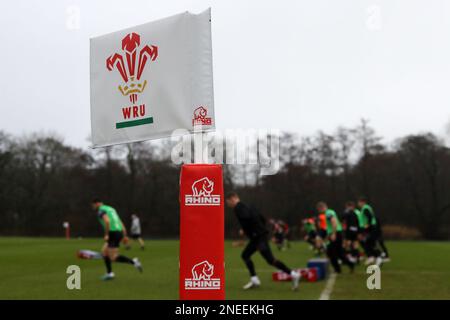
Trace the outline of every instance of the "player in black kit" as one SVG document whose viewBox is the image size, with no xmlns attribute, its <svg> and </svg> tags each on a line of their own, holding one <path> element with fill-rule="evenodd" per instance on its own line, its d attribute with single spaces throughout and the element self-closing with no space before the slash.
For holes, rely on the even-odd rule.
<svg viewBox="0 0 450 320">
<path fill-rule="evenodd" d="M 360 214 L 356 208 L 356 204 L 352 201 L 347 201 L 345 205 L 345 210 L 342 218 L 345 232 L 345 236 L 344 247 L 349 255 L 347 257 L 350 261 L 354 263 L 358 261 L 359 257 L 358 242 L 358 237 L 360 229 L 358 214 Z"/>
<path fill-rule="evenodd" d="M 298 272 L 290 269 L 283 263 L 274 257 L 271 250 L 268 237 L 269 233 L 266 227 L 266 222 L 264 217 L 254 208 L 248 206 L 241 202 L 239 196 L 234 192 L 229 192 L 226 197 L 226 202 L 227 206 L 233 209 L 245 235 L 249 238 L 249 241 L 241 256 L 245 263 L 250 273 L 251 277 L 250 282 L 243 287 L 244 289 L 248 289 L 260 286 L 261 282 L 256 273 L 254 265 L 251 256 L 258 250 L 267 263 L 291 275 L 292 279 L 292 289 L 297 290 L 300 277 Z"/>
</svg>

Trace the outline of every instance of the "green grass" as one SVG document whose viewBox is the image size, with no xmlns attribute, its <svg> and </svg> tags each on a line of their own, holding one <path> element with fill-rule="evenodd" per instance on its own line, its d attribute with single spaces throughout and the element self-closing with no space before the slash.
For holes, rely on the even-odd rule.
<svg viewBox="0 0 450 320">
<path fill-rule="evenodd" d="M 0 299 L 178 299 L 178 241 L 147 241 L 146 251 L 140 251 L 135 244 L 130 251 L 121 251 L 127 255 L 140 257 L 146 269 L 142 275 L 129 265 L 113 264 L 117 278 L 113 281 L 103 282 L 98 279 L 104 272 L 103 262 L 99 260 L 80 260 L 75 257 L 75 252 L 79 249 L 87 249 L 98 250 L 102 243 L 99 239 L 72 240 L 39 238 L 0 238 Z M 359 266 L 354 274 L 349 274 L 345 268 L 344 273 L 338 276 L 331 297 L 333 299 L 450 299 L 450 243 L 438 242 L 387 242 L 393 261 L 382 266 L 382 290 L 367 290 L 366 285 L 367 277 L 364 266 Z M 290 292 L 290 283 L 276 283 L 271 281 L 272 268 L 266 264 L 258 254 L 253 258 L 263 284 L 261 288 L 251 291 L 242 291 L 241 286 L 249 279 L 244 265 L 240 259 L 241 248 L 233 248 L 228 241 L 226 247 L 226 294 L 228 299 L 318 299 L 325 285 L 325 281 L 314 283 L 302 283 L 299 292 Z M 280 252 L 274 250 L 276 256 L 290 266 L 301 268 L 312 255 L 304 242 L 294 242 L 290 250 Z M 80 265 L 82 272 L 82 290 L 67 290 L 66 285 L 66 267 L 72 264 Z"/>
</svg>

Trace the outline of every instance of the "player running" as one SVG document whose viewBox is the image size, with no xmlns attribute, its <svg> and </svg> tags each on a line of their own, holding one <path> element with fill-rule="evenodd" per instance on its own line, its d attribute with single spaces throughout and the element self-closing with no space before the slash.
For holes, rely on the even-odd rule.
<svg viewBox="0 0 450 320">
<path fill-rule="evenodd" d="M 316 219 L 316 224 L 318 236 L 318 243 L 321 248 L 323 248 L 323 251 L 326 251 L 326 242 L 325 244 L 327 237 L 327 226 L 326 217 L 325 213 L 321 213 L 319 212 Z"/>
<path fill-rule="evenodd" d="M 230 192 L 226 197 L 226 203 L 228 207 L 233 209 L 240 224 L 249 241 L 241 256 L 245 263 L 250 273 L 251 278 L 249 283 L 242 288 L 245 290 L 261 286 L 261 282 L 256 274 L 255 267 L 250 257 L 258 250 L 267 263 L 291 275 L 292 279 L 292 289 L 297 290 L 300 278 L 300 274 L 297 272 L 288 268 L 285 264 L 275 258 L 272 253 L 269 243 L 269 233 L 266 227 L 266 222 L 264 217 L 252 207 L 250 207 L 241 202 L 239 196 L 234 192 Z"/>
<path fill-rule="evenodd" d="M 322 241 L 321 240 L 317 233 L 316 223 L 314 218 L 307 218 L 302 220 L 303 230 L 304 230 L 306 234 L 304 238 L 304 240 L 311 244 L 311 248 L 316 251 L 316 255 L 319 256 L 323 251 Z"/>
<path fill-rule="evenodd" d="M 388 250 L 384 242 L 384 239 L 381 224 L 379 216 L 378 218 L 377 216 L 376 233 L 377 243 L 378 245 L 381 249 L 381 256 L 383 260 L 383 262 L 389 262 L 391 261 L 389 255 Z"/>
<path fill-rule="evenodd" d="M 360 213 L 353 201 L 347 201 L 345 205 L 345 210 L 343 216 L 343 224 L 345 232 L 344 248 L 346 249 L 349 254 L 348 257 L 350 261 L 354 263 L 358 261 L 359 256 L 358 243 L 358 237 L 360 226 L 359 221 L 359 217 Z"/>
<path fill-rule="evenodd" d="M 302 220 L 303 230 L 304 230 L 306 234 L 304 238 L 304 240 L 308 242 L 314 249 L 316 246 L 316 240 L 317 236 L 316 227 L 314 221 L 315 220 L 311 218 L 307 218 Z"/>
<path fill-rule="evenodd" d="M 379 234 L 378 230 L 377 221 L 376 217 L 372 208 L 367 202 L 367 199 L 364 197 L 359 197 L 357 203 L 362 215 L 364 224 L 364 230 L 365 236 L 364 247 L 367 257 L 365 264 L 368 265 L 374 263 L 380 267 L 383 261 L 382 259 L 380 250 L 377 249 L 377 243 Z"/>
<path fill-rule="evenodd" d="M 289 249 L 290 247 L 290 240 L 289 242 L 290 236 L 290 230 L 289 225 L 288 223 L 283 221 L 284 220 L 279 220 L 278 223 L 283 226 L 282 227 L 284 235 L 284 239 L 283 246 L 284 244 L 284 249 Z"/>
<path fill-rule="evenodd" d="M 270 223 L 272 227 L 273 238 L 273 242 L 277 245 L 278 250 L 285 250 L 287 246 L 287 235 L 285 227 L 287 225 L 281 220 L 276 221 L 272 219 L 271 218 Z"/>
<path fill-rule="evenodd" d="M 133 240 L 137 240 L 140 246 L 141 250 L 143 250 L 145 249 L 145 245 L 144 241 L 141 236 L 141 225 L 139 217 L 138 218 L 137 214 L 132 214 L 131 217 L 131 221 L 130 236 Z"/>
<path fill-rule="evenodd" d="M 99 220 L 104 229 L 104 237 L 105 243 L 102 249 L 102 254 L 105 264 L 107 272 L 102 278 L 104 280 L 110 280 L 114 279 L 115 275 L 112 271 L 112 262 L 127 263 L 132 265 L 141 272 L 143 271 L 142 266 L 138 258 L 131 259 L 125 256 L 119 254 L 119 248 L 121 240 L 126 236 L 126 229 L 123 224 L 115 209 L 110 206 L 106 205 L 99 199 L 94 199 L 92 202 L 92 207 L 96 212 Z"/>
<path fill-rule="evenodd" d="M 343 246 L 342 227 L 340 222 L 335 211 L 331 209 L 329 209 L 326 203 L 322 201 L 317 203 L 316 207 L 319 214 L 325 214 L 326 218 L 327 226 L 327 236 L 329 242 L 327 248 L 327 254 L 334 269 L 335 273 L 341 273 L 341 268 L 339 262 L 340 259 L 344 264 L 349 266 L 352 273 L 354 268 L 354 263 L 348 260 L 344 252 Z"/>
</svg>

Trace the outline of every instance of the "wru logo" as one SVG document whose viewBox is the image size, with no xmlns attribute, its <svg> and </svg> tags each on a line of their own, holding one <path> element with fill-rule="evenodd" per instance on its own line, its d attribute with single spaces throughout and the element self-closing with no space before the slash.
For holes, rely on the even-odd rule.
<svg viewBox="0 0 450 320">
<path fill-rule="evenodd" d="M 124 82 L 124 84 L 118 86 L 119 91 L 125 96 L 129 95 L 130 102 L 135 103 L 137 100 L 137 94 L 143 92 L 147 84 L 147 80 L 140 81 L 142 74 L 148 60 L 154 61 L 158 56 L 158 47 L 153 45 L 150 46 L 146 45 L 141 50 L 137 50 L 140 45 L 140 35 L 136 33 L 130 33 L 123 38 L 122 43 L 122 49 L 124 52 L 126 63 L 125 64 L 123 55 L 118 53 L 112 54 L 106 61 L 106 66 L 109 71 L 112 71 L 115 67 L 120 74 Z"/>
<path fill-rule="evenodd" d="M 129 33 L 122 39 L 122 46 L 123 54 L 115 53 L 110 56 L 106 59 L 106 68 L 110 71 L 117 69 L 121 76 L 124 82 L 117 87 L 123 96 L 128 96 L 132 105 L 122 107 L 122 117 L 124 121 L 116 123 L 116 129 L 120 129 L 153 123 L 153 117 L 146 117 L 146 103 L 135 104 L 138 99 L 138 94 L 143 93 L 147 85 L 147 80 L 141 79 L 144 69 L 149 61 L 154 61 L 158 56 L 158 47 L 153 45 L 145 45 L 142 49 L 138 49 L 141 43 L 140 35 L 136 33 Z"/>
</svg>

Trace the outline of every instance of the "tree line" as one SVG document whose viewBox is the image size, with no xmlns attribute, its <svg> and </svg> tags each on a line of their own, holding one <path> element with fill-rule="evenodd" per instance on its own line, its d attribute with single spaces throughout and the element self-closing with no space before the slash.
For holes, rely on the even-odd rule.
<svg viewBox="0 0 450 320">
<path fill-rule="evenodd" d="M 314 214 L 315 202 L 323 200 L 340 213 L 345 202 L 361 195 L 368 197 L 383 225 L 399 225 L 417 229 L 424 239 L 450 239 L 450 151 L 443 139 L 431 133 L 412 134 L 388 143 L 384 143 L 367 121 L 363 120 L 353 128 L 340 127 L 332 132 L 319 132 L 308 137 L 286 132 L 280 136 L 280 168 L 277 174 L 261 176 L 257 165 L 224 165 L 225 191 L 236 190 L 242 199 L 260 209 L 265 216 L 284 220 L 294 227 L 294 237 L 298 235 L 300 219 Z M 137 143 L 91 150 L 86 150 L 67 145 L 62 138 L 52 134 L 36 134 L 16 138 L 0 130 L 0 235 L 59 236 L 63 235 L 62 222 L 70 222 L 72 235 L 85 237 L 102 235 L 94 212 L 89 208 L 92 197 L 101 197 L 107 203 L 115 207 L 128 226 L 132 212 L 141 216 L 144 236 L 158 238 L 165 237 L 178 238 L 179 226 L 179 166 L 172 163 L 170 155 L 174 142 L 167 140 Z M 227 237 L 237 237 L 238 227 L 232 213 L 227 208 L 225 217 Z"/>
</svg>

